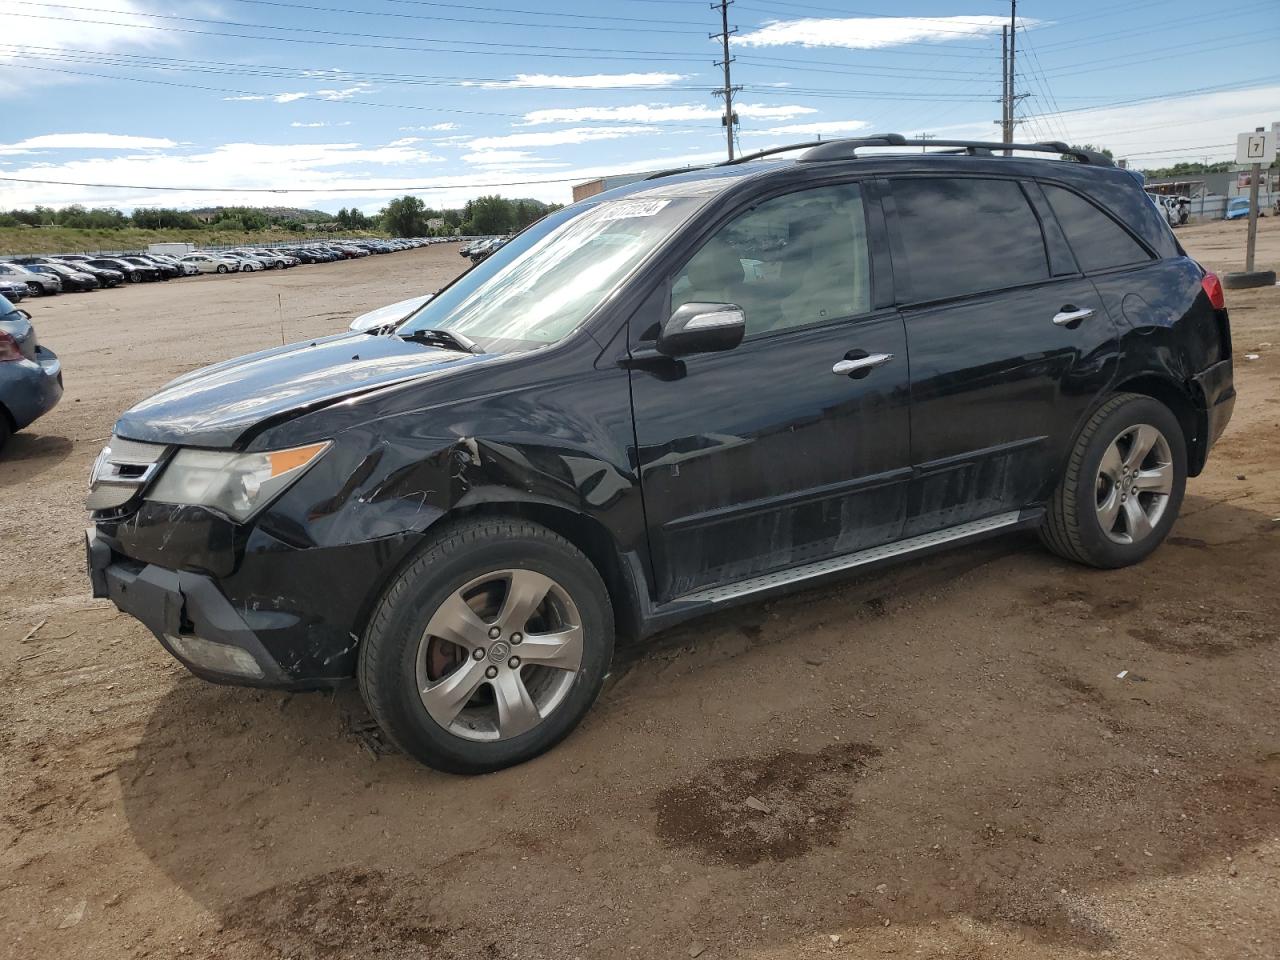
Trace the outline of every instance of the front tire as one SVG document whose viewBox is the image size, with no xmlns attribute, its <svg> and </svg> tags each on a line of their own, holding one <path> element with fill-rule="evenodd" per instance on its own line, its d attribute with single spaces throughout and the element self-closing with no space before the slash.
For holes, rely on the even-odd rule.
<svg viewBox="0 0 1280 960">
<path fill-rule="evenodd" d="M 544 527 L 521 520 L 496 518 L 466 522 L 440 532 L 396 578 L 377 605 L 360 650 L 358 677 L 362 695 L 381 728 L 407 753 L 431 767 L 451 773 L 474 774 L 490 772 L 529 760 L 554 746 L 575 728 L 597 697 L 611 661 L 614 638 L 613 613 L 607 592 L 595 567 L 572 544 Z"/>
<path fill-rule="evenodd" d="M 1141 562 L 1161 544 L 1175 521 L 1184 495 L 1187 472 L 1186 442 L 1180 423 L 1168 407 L 1150 397 L 1126 393 L 1113 396 L 1095 412 L 1077 436 L 1066 470 L 1052 498 L 1040 533 L 1043 544 L 1061 557 L 1098 568 L 1117 568 Z"/>
<path fill-rule="evenodd" d="M 216 272 L 220 274 L 225 274 L 229 271 L 225 264 L 218 264 L 216 270 Z"/>
</svg>

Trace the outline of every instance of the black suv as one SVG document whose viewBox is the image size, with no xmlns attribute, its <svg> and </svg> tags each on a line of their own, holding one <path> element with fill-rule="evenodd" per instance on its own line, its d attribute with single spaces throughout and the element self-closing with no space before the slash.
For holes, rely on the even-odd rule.
<svg viewBox="0 0 1280 960">
<path fill-rule="evenodd" d="M 379 724 L 406 752 L 439 769 L 480 773 L 525 760 L 554 745 L 584 717 L 608 671 L 616 633 L 633 639 L 688 618 L 882 562 L 1021 528 L 1036 528 L 1055 554 L 1101 568 L 1135 564 L 1157 547 L 1177 517 L 1187 477 L 1199 474 L 1234 405 L 1229 327 L 1219 281 L 1187 256 L 1134 175 L 1061 143 L 1021 145 L 1009 156 L 993 144 L 905 140 L 891 135 L 792 147 L 793 159 L 760 159 L 653 177 L 553 212 L 454 281 L 396 328 L 284 346 L 187 374 L 123 415 L 93 470 L 88 555 L 94 591 L 144 622 L 173 655 L 206 680 L 291 689 L 327 687 L 354 677 Z"/>
</svg>

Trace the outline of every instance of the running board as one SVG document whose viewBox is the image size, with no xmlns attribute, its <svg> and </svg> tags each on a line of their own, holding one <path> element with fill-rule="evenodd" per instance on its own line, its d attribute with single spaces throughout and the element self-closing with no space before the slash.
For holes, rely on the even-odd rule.
<svg viewBox="0 0 1280 960">
<path fill-rule="evenodd" d="M 720 603 L 763 591 L 851 569 L 1014 526 L 1028 519 L 1026 512 L 1012 511 L 980 520 L 969 522 L 934 532 L 897 541 L 857 552 L 686 594 L 676 599 L 672 604 L 699 603 Z"/>
</svg>

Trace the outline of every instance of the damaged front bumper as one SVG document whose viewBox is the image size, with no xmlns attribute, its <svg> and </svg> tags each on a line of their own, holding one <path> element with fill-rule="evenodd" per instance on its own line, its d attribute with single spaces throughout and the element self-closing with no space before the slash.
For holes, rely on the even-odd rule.
<svg viewBox="0 0 1280 960">
<path fill-rule="evenodd" d="M 338 547 L 294 550 L 258 531 L 249 535 L 249 545 L 237 564 L 191 571 L 165 563 L 169 550 L 153 558 L 135 538 L 126 547 L 95 525 L 86 532 L 87 565 L 94 596 L 109 598 L 117 608 L 142 622 L 171 654 L 202 679 L 220 683 L 293 690 L 326 689 L 345 683 L 355 674 L 359 636 L 383 576 L 398 564 L 411 544 L 398 538 Z M 203 557 L 212 564 L 219 554 L 210 550 Z"/>
<path fill-rule="evenodd" d="M 273 658 L 254 631 L 209 578 L 196 573 L 171 570 L 114 557 L 108 546 L 98 538 L 95 528 L 86 532 L 86 550 L 94 597 L 109 597 L 117 608 L 141 621 L 170 653 L 196 675 L 211 682 L 286 688 L 300 685 Z"/>
</svg>

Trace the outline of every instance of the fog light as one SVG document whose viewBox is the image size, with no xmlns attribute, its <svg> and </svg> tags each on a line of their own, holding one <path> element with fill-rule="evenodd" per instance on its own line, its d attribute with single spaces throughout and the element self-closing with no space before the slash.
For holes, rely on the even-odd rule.
<svg viewBox="0 0 1280 960">
<path fill-rule="evenodd" d="M 244 649 L 203 639 L 193 635 L 179 636 L 166 634 L 165 637 L 178 657 L 193 666 L 213 672 L 260 679 L 264 677 L 263 669 L 254 656 Z"/>
</svg>

